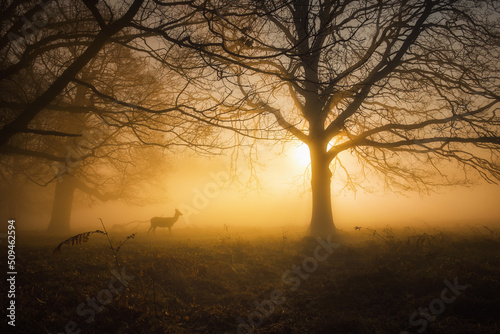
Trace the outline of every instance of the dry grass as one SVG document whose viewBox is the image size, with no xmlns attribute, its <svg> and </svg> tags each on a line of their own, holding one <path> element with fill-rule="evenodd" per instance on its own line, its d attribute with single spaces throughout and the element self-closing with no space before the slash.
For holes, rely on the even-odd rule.
<svg viewBox="0 0 500 334">
<path fill-rule="evenodd" d="M 293 233 L 258 238 L 244 238 L 229 228 L 205 237 L 188 237 L 180 231 L 172 236 L 162 235 L 147 239 L 140 234 L 120 249 L 120 264 L 133 279 L 101 312 L 96 312 L 94 321 L 87 323 L 86 318 L 77 314 L 77 306 L 88 298 L 95 298 L 114 277 L 111 271 L 115 266 L 114 255 L 105 236 L 96 235 L 78 246 L 65 248 L 56 258 L 50 254 L 60 240 L 25 237 L 18 241 L 18 282 L 17 309 L 18 319 L 16 329 L 20 333 L 61 333 L 71 319 L 85 333 L 236 333 L 239 317 L 246 319 L 256 308 L 254 301 L 261 302 L 269 299 L 273 290 L 278 289 L 284 292 L 285 303 L 279 305 L 254 329 L 254 333 L 398 333 L 405 330 L 415 333 L 419 327 L 411 326 L 408 318 L 418 307 L 427 307 L 432 300 L 439 298 L 446 279 L 468 285 L 468 289 L 428 324 L 427 333 L 498 333 L 500 329 L 500 238 L 497 232 L 482 229 L 463 235 L 430 230 L 424 232 L 362 229 L 343 235 L 342 245 L 293 291 L 282 279 L 283 274 L 313 254 L 318 241 L 296 237 Z M 112 240 L 115 245 L 127 235 L 118 235 Z"/>
</svg>

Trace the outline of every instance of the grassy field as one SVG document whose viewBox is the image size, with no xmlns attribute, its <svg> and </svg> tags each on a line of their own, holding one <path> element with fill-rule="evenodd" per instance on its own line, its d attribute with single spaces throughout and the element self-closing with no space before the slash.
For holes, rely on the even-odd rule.
<svg viewBox="0 0 500 334">
<path fill-rule="evenodd" d="M 287 230 L 270 234 L 221 228 L 213 230 L 173 230 L 171 237 L 162 231 L 147 239 L 144 232 L 126 241 L 118 251 L 116 261 L 105 234 L 91 234 L 87 243 L 75 245 L 63 245 L 59 254 L 53 256 L 52 251 L 63 240 L 44 238 L 32 233 L 18 234 L 17 246 L 16 333 L 402 333 L 500 333 L 500 234 L 496 231 L 479 226 L 461 233 L 444 232 L 430 228 L 425 231 L 384 229 L 375 231 L 366 228 L 342 234 L 336 242 L 304 238 L 297 232 Z M 128 234 L 117 235 L 109 232 L 115 250 Z M 4 297 L 3 310 L 8 306 Z"/>
</svg>

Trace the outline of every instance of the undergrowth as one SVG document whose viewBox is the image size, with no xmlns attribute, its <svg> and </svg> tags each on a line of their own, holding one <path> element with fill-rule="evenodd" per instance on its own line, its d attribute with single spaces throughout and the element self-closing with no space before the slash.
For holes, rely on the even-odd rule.
<svg viewBox="0 0 500 334">
<path fill-rule="evenodd" d="M 404 330 L 415 334 L 419 328 L 410 323 L 410 315 L 420 308 L 427 308 L 434 299 L 439 298 L 447 280 L 453 282 L 454 278 L 469 288 L 426 326 L 427 333 L 497 333 L 499 329 L 500 299 L 500 238 L 497 231 L 480 228 L 468 234 L 449 233 L 436 230 L 423 231 L 361 228 L 346 234 L 341 246 L 311 272 L 302 272 L 307 275 L 295 291 L 283 278 L 284 273 L 302 265 L 306 258 L 313 256 L 318 243 L 312 239 L 304 240 L 283 232 L 283 236 L 247 239 L 227 227 L 211 239 L 194 241 L 189 238 L 167 236 L 147 239 L 141 235 L 124 247 L 122 241 L 117 247 L 112 238 L 98 238 L 99 232 L 94 232 L 96 238 L 75 237 L 75 247 L 68 247 L 56 257 L 50 256 L 55 245 L 48 243 L 31 244 L 27 238 L 19 248 L 19 285 L 18 308 L 20 333 L 62 333 L 69 320 L 74 321 L 84 333 L 236 333 L 241 320 L 249 324 L 249 316 L 278 289 L 283 292 L 284 303 L 278 304 L 251 329 L 253 333 L 399 333 Z M 114 297 L 89 324 L 77 311 L 78 304 L 99 294 L 114 277 L 110 270 L 110 264 L 115 262 L 119 251 L 119 265 L 134 277 L 124 291 Z M 113 252 L 102 251 L 111 246 Z"/>
</svg>

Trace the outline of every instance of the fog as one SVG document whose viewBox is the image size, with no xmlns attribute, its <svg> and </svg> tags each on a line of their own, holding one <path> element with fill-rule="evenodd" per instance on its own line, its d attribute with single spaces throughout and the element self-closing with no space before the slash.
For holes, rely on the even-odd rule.
<svg viewBox="0 0 500 334">
<path fill-rule="evenodd" d="M 291 146 L 290 152 L 265 154 L 257 161 L 258 165 L 255 177 L 251 177 L 247 166 L 242 161 L 236 170 L 230 171 L 231 159 L 219 156 L 201 157 L 189 151 L 167 157 L 168 164 L 165 168 L 166 172 L 161 179 L 150 180 L 135 194 L 142 200 L 129 202 L 118 200 L 103 202 L 92 199 L 78 191 L 75 196 L 71 220 L 71 229 L 77 232 L 101 228 L 98 218 L 102 218 L 108 228 L 114 227 L 114 231 L 145 232 L 149 226 L 149 221 L 153 216 L 166 217 L 172 216 L 176 208 L 184 213 L 174 226 L 173 231 L 184 229 L 221 229 L 225 225 L 231 227 L 256 227 L 264 234 L 268 231 L 290 227 L 305 231 L 311 217 L 311 204 L 310 181 L 305 172 L 307 167 L 300 163 Z M 332 204 L 335 224 L 338 229 L 346 231 L 351 230 L 356 226 L 375 228 L 386 227 L 431 227 L 452 229 L 467 226 L 499 224 L 500 218 L 498 202 L 500 187 L 480 181 L 468 187 L 442 187 L 427 195 L 409 191 L 397 193 L 386 190 L 368 192 L 362 189 L 334 193 Z M 54 184 L 43 188 L 28 184 L 16 185 L 2 196 L 3 202 L 9 201 L 16 218 L 19 230 L 46 230 L 50 218 L 54 189 Z M 375 185 L 382 180 L 372 180 Z"/>
<path fill-rule="evenodd" d="M 2 306 L 7 313 L 0 327 L 16 333 L 423 333 L 497 333 L 500 308 L 500 92 L 500 7 L 496 1 L 293 0 L 265 1 L 24 0 L 0 2 L 0 234 L 6 278 Z"/>
</svg>

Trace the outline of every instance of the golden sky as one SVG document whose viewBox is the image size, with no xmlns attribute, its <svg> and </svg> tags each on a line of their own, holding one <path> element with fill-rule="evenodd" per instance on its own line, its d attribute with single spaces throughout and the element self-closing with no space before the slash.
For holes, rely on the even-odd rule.
<svg viewBox="0 0 500 334">
<path fill-rule="evenodd" d="M 101 217 L 108 225 L 119 224 L 135 220 L 148 220 L 154 216 L 171 216 L 176 208 L 182 211 L 183 215 L 176 224 L 176 228 L 216 226 L 252 226 L 261 227 L 294 225 L 306 227 L 309 221 L 311 209 L 311 196 L 303 173 L 307 165 L 304 148 L 298 150 L 290 149 L 288 154 L 279 156 L 273 153 L 262 154 L 259 160 L 260 166 L 256 167 L 260 187 L 255 187 L 255 180 L 248 186 L 249 175 L 248 166 L 241 164 L 236 175 L 231 176 L 232 182 L 225 182 L 229 175 L 231 163 L 227 157 L 198 157 L 193 154 L 180 154 L 173 160 L 168 173 L 163 180 L 157 180 L 166 184 L 167 193 L 157 195 L 166 198 L 165 203 L 136 207 L 115 203 L 98 203 L 91 208 L 81 207 L 73 212 L 72 225 L 77 229 L 92 221 L 98 224 L 96 217 Z M 414 193 L 399 195 L 386 191 L 367 193 L 362 190 L 355 192 L 344 192 L 334 196 L 333 206 L 335 225 L 342 230 L 350 230 L 355 226 L 374 227 L 387 225 L 396 227 L 417 226 L 424 224 L 439 225 L 453 223 L 481 224 L 487 221 L 500 222 L 500 185 L 488 185 L 483 182 L 471 188 L 457 187 L 445 187 L 430 195 L 421 195 Z"/>
</svg>

